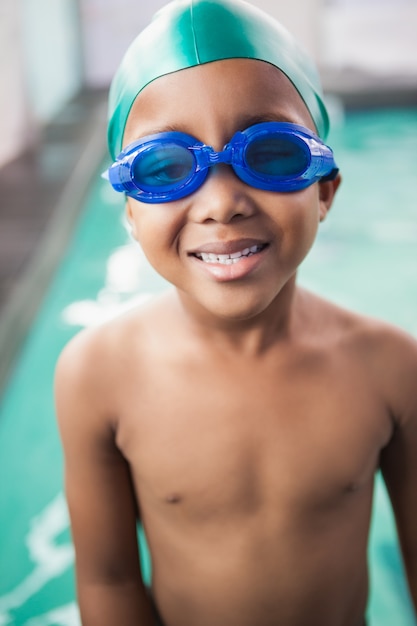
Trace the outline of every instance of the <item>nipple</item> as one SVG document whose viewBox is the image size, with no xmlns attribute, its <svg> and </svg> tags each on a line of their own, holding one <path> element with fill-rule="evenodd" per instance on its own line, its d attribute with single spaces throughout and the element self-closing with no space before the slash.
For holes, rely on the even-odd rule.
<svg viewBox="0 0 417 626">
<path fill-rule="evenodd" d="M 352 482 L 348 484 L 346 488 L 346 492 L 351 493 L 353 493 L 359 490 L 360 486 L 361 485 L 357 482 Z"/>
<path fill-rule="evenodd" d="M 177 493 L 170 493 L 166 498 L 166 502 L 170 504 L 175 504 L 181 501 L 181 498 L 179 494 Z"/>
</svg>

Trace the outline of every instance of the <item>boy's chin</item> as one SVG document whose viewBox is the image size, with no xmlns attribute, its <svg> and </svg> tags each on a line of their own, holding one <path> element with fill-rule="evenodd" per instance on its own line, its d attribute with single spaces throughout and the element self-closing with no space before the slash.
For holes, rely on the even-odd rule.
<svg viewBox="0 0 417 626">
<path fill-rule="evenodd" d="M 232 292 L 221 296 L 211 294 L 195 295 L 183 294 L 182 300 L 189 311 L 202 321 L 210 321 L 214 324 L 219 323 L 219 324 L 234 325 L 246 322 L 254 322 L 268 313 L 277 299 L 278 293 L 270 294 L 247 294 L 240 295 Z"/>
</svg>

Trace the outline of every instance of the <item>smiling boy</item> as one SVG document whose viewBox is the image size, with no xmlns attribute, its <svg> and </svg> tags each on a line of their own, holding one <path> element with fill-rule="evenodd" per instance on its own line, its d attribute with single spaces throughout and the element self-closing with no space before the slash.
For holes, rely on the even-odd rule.
<svg viewBox="0 0 417 626">
<path fill-rule="evenodd" d="M 367 546 L 375 472 L 381 468 L 394 508 L 412 597 L 417 602 L 417 393 L 417 346 L 414 339 L 386 324 L 345 311 L 296 285 L 296 274 L 332 204 L 340 179 L 331 150 L 323 143 L 329 121 L 310 62 L 281 27 L 252 6 L 239 1 L 176 0 L 159 13 L 150 27 L 132 44 L 113 83 L 110 105 L 109 144 L 115 162 L 107 174 L 114 187 L 127 193 L 126 208 L 132 231 L 150 262 L 174 287 L 145 305 L 94 329 L 85 330 L 69 343 L 59 361 L 56 385 L 57 408 L 66 461 L 66 487 L 75 547 L 78 596 L 83 626 L 149 626 L 158 623 L 175 626 L 363 626 L 368 594 Z M 135 526 L 139 517 L 144 527 L 152 560 L 152 590 L 142 584 Z"/>
</svg>

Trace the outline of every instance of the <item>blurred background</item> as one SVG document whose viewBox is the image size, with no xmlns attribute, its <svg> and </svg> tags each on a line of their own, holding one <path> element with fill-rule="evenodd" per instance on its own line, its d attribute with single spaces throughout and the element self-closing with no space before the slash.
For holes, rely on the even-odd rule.
<svg viewBox="0 0 417 626">
<path fill-rule="evenodd" d="M 104 0 L 3 0 L 0 6 L 0 113 L 2 140 L 0 151 L 0 164 L 4 164 L 36 141 L 42 129 L 79 92 L 86 89 L 106 89 L 128 42 L 147 24 L 155 10 L 164 4 L 164 0 L 120 0 L 116 3 Z M 414 0 L 296 0 L 291 3 L 271 0 L 258 0 L 252 2 L 278 17 L 312 53 L 322 70 L 326 89 L 347 92 L 360 90 L 415 88 L 417 40 L 415 33 L 417 8 Z"/>
<path fill-rule="evenodd" d="M 105 139 L 107 90 L 113 74 L 130 42 L 165 1 L 157 0 L 0 0 L 0 277 L 0 460 L 3 479 L 0 494 L 0 626 L 75 626 L 79 624 L 73 585 L 73 556 L 62 484 L 62 455 L 55 425 L 52 393 L 54 364 L 62 347 L 77 330 L 100 321 L 164 288 L 130 239 L 123 216 L 123 202 L 98 176 L 108 162 Z M 417 121 L 417 0 L 255 0 L 251 2 L 280 19 L 306 47 L 318 64 L 332 118 L 331 143 L 345 179 L 335 207 L 321 231 L 316 245 L 300 272 L 301 282 L 344 305 L 391 321 L 417 336 L 417 210 L 416 205 Z M 410 626 L 414 625 L 389 505 L 382 485 L 378 479 L 370 553 L 373 587 L 369 605 L 371 625 Z"/>
</svg>

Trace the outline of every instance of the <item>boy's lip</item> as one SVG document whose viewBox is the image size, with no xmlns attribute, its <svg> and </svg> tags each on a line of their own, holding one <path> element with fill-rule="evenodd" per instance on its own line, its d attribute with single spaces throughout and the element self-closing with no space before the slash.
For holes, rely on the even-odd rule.
<svg viewBox="0 0 417 626">
<path fill-rule="evenodd" d="M 198 246 L 188 252 L 188 256 L 196 256 L 202 254 L 228 255 L 238 253 L 255 246 L 264 248 L 269 244 L 266 241 L 254 238 L 245 238 L 236 240 L 208 242 Z"/>
<path fill-rule="evenodd" d="M 270 244 L 264 240 L 252 238 L 245 238 L 236 240 L 209 242 L 205 243 L 189 252 L 188 256 L 198 264 L 199 269 L 216 282 L 227 282 L 241 280 L 251 274 L 263 263 L 264 256 Z"/>
</svg>

